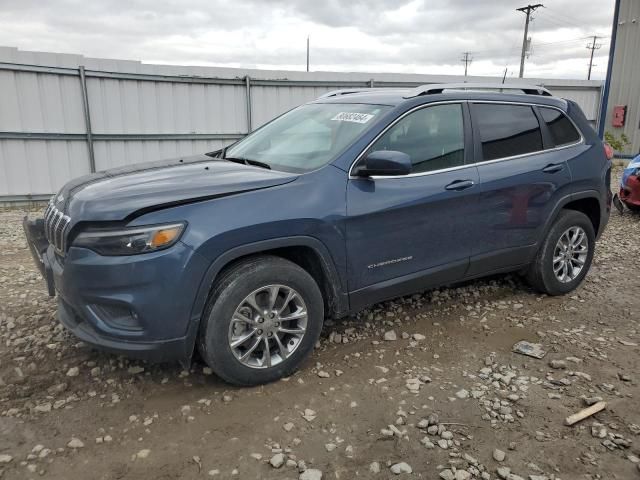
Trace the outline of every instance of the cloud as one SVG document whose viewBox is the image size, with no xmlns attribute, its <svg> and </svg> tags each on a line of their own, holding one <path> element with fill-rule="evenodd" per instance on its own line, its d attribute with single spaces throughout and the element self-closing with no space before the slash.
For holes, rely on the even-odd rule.
<svg viewBox="0 0 640 480">
<path fill-rule="evenodd" d="M 0 44 L 28 50 L 55 51 L 97 57 L 131 59 L 164 63 L 303 69 L 305 62 L 306 35 L 311 35 L 313 69 L 348 71 L 378 71 L 432 73 L 462 73 L 461 52 L 470 50 L 474 59 L 469 72 L 476 75 L 498 75 L 507 66 L 511 72 L 518 69 L 525 15 L 515 10 L 522 3 L 514 0 L 475 1 L 471 0 L 237 0 L 106 0 L 99 2 L 71 0 L 0 0 Z M 534 45 L 525 70 L 528 75 L 585 78 L 589 51 L 585 48 L 590 34 L 609 35 L 613 7 L 609 0 L 591 0 L 587 9 L 583 0 L 550 0 L 534 14 L 530 32 Z M 598 41 L 604 45 L 598 53 L 594 77 L 602 77 L 606 64 L 607 38 Z"/>
</svg>

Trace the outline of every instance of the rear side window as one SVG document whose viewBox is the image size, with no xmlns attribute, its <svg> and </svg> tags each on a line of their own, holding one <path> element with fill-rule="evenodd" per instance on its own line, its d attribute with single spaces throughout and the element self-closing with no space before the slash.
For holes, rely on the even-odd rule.
<svg viewBox="0 0 640 480">
<path fill-rule="evenodd" d="M 461 104 L 443 104 L 419 109 L 403 118 L 378 139 L 368 152 L 384 150 L 390 150 L 404 152 L 411 158 L 413 173 L 421 173 L 464 165 L 464 128 Z"/>
<path fill-rule="evenodd" d="M 484 161 L 492 160 L 535 152 L 543 150 L 542 135 L 539 123 L 533 109 L 529 106 L 501 104 L 474 104 L 475 120 L 480 136 Z"/>
<path fill-rule="evenodd" d="M 578 142 L 580 139 L 580 135 L 570 120 L 566 116 L 566 115 L 558 110 L 550 108 L 540 107 L 538 108 L 547 126 L 556 147 L 572 144 Z"/>
</svg>

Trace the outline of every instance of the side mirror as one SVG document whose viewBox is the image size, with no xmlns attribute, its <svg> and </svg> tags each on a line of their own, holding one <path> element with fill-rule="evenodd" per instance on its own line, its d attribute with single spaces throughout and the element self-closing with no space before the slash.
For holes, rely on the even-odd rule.
<svg viewBox="0 0 640 480">
<path fill-rule="evenodd" d="M 368 154 L 364 159 L 356 168 L 355 175 L 363 177 L 367 177 L 376 175 L 385 176 L 400 176 L 410 174 L 412 166 L 410 157 L 405 153 L 399 151 L 385 150 L 380 150 Z"/>
</svg>

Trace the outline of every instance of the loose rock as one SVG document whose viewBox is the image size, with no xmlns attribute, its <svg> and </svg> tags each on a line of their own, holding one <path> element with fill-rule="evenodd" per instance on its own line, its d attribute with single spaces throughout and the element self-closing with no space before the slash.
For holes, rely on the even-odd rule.
<svg viewBox="0 0 640 480">
<path fill-rule="evenodd" d="M 322 471 L 315 469 L 307 469 L 299 475 L 299 480 L 321 480 L 323 475 Z"/>
<path fill-rule="evenodd" d="M 395 464 L 390 467 L 391 472 L 397 475 L 404 473 L 412 473 L 413 471 L 410 465 L 409 465 L 405 462 L 401 462 Z"/>
<path fill-rule="evenodd" d="M 275 468 L 281 468 L 285 461 L 284 454 L 280 453 L 277 453 L 279 454 L 275 454 L 270 460 L 269 463 Z"/>
<path fill-rule="evenodd" d="M 505 460 L 506 455 L 504 451 L 498 449 L 494 449 L 493 452 L 493 457 L 497 462 L 501 462 Z"/>
</svg>

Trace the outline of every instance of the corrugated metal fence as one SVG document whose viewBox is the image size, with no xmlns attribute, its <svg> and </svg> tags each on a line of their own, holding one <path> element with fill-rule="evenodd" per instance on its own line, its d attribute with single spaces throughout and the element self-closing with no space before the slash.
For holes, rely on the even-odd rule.
<svg viewBox="0 0 640 480">
<path fill-rule="evenodd" d="M 127 164 L 214 150 L 232 142 L 279 114 L 335 88 L 414 86 L 427 83 L 459 82 L 465 77 L 425 75 L 274 71 L 142 64 L 138 62 L 86 58 L 78 55 L 26 52 L 0 46 L 0 202 L 47 198 L 71 178 L 91 172 Z M 601 81 L 525 79 L 525 83 L 543 84 L 557 95 L 577 101 L 595 124 L 600 103 Z M 485 77 L 466 77 L 468 81 L 502 81 Z"/>
</svg>

